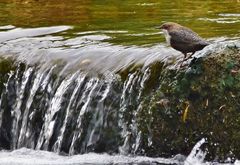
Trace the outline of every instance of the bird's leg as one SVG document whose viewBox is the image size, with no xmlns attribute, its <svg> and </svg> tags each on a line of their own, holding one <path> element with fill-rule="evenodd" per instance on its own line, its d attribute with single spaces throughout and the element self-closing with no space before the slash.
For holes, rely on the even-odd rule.
<svg viewBox="0 0 240 165">
<path fill-rule="evenodd" d="M 184 61 L 187 61 L 190 57 L 191 59 L 192 55 L 196 52 L 191 52 L 190 56 L 189 54 L 189 57 L 187 53 L 183 53 L 184 55 L 184 57 L 180 65 L 180 69 L 183 65 Z"/>
<path fill-rule="evenodd" d="M 196 52 L 191 52 L 191 54 L 187 57 L 185 57 L 185 60 L 187 60 L 192 57 L 192 55 Z"/>
<path fill-rule="evenodd" d="M 187 55 L 187 53 L 184 53 L 184 57 L 180 65 L 180 69 L 182 67 L 183 63 L 186 59 Z"/>
<path fill-rule="evenodd" d="M 184 53 L 184 57 L 183 59 L 184 61 L 187 57 L 187 53 Z"/>
<path fill-rule="evenodd" d="M 184 52 L 184 57 L 182 63 L 185 61 L 187 61 L 190 57 L 191 59 L 192 55 L 196 52 L 191 52 L 191 53 L 188 57 L 186 52 L 185 54 Z M 182 67 L 182 64 L 181 65 Z"/>
<path fill-rule="evenodd" d="M 186 55 L 184 59 L 185 61 L 190 58 L 192 54 L 186 54 Z"/>
</svg>

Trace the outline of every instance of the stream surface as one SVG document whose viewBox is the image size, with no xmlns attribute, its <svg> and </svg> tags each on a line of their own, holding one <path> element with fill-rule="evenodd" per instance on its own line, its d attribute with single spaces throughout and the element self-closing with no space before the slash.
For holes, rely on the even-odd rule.
<svg viewBox="0 0 240 165">
<path fill-rule="evenodd" d="M 0 117 L 1 138 L 0 164 L 151 164 L 177 164 L 194 165 L 221 164 L 218 162 L 205 160 L 206 152 L 199 148 L 205 141 L 204 137 L 193 146 L 192 152 L 187 155 L 178 154 L 171 157 L 161 157 L 153 158 L 145 156 L 136 156 L 139 149 L 141 134 L 137 128 L 136 112 L 132 112 L 132 120 L 130 126 L 124 117 L 133 100 L 140 102 L 146 80 L 149 78 L 149 65 L 157 61 L 163 62 L 174 68 L 176 61 L 182 60 L 182 54 L 166 45 L 163 35 L 155 27 L 167 21 L 177 22 L 192 29 L 211 42 L 219 42 L 227 40 L 240 40 L 240 2 L 236 0 L 221 1 L 215 0 L 197 1 L 182 0 L 176 1 L 158 0 L 145 1 L 139 0 L 119 1 L 101 1 L 95 0 L 91 1 L 73 0 L 50 1 L 46 0 L 0 0 L 0 57 L 6 59 L 13 59 L 18 65 L 8 73 L 7 80 L 1 93 L 0 106 L 1 104 Z M 118 84 L 119 76 L 115 74 L 133 65 L 142 65 L 142 75 L 134 72 L 128 75 L 122 86 Z M 238 160 L 229 160 L 222 164 L 240 164 Z M 129 133 L 134 134 L 133 139 L 129 140 Z M 109 136 L 116 138 L 106 142 Z M 110 134 L 106 133 L 109 129 L 114 130 Z M 149 135 L 149 145 L 151 145 L 151 135 Z M 119 139 L 124 143 L 118 144 Z M 138 109 L 141 105 L 135 105 Z M 134 91 L 135 87 L 140 90 Z"/>
</svg>

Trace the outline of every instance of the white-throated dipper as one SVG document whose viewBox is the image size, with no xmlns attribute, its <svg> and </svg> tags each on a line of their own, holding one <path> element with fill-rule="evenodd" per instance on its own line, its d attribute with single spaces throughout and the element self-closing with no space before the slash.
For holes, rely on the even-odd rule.
<svg viewBox="0 0 240 165">
<path fill-rule="evenodd" d="M 184 60 L 186 59 L 187 55 L 187 53 L 191 53 L 190 57 L 197 51 L 202 49 L 206 46 L 209 45 L 209 42 L 208 42 L 203 39 L 196 33 L 190 29 L 173 22 L 167 22 L 158 27 L 157 28 L 162 30 L 165 36 L 167 42 L 170 46 L 184 54 Z"/>
</svg>

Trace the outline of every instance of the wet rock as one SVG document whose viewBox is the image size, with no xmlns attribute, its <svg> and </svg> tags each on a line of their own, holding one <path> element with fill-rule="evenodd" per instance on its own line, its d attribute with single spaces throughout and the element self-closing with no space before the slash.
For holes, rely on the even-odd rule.
<svg viewBox="0 0 240 165">
<path fill-rule="evenodd" d="M 240 112 L 240 51 L 240 41 L 227 41 L 213 44 L 196 53 L 193 59 L 189 60 L 189 65 L 184 68 L 173 70 L 169 70 L 161 71 L 161 81 L 158 88 L 151 93 L 151 97 L 146 96 L 141 109 L 138 114 L 138 126 L 143 134 L 142 145 L 147 154 L 154 156 L 158 155 L 165 156 L 171 156 L 179 153 L 187 155 L 199 139 L 206 138 L 208 142 L 206 146 L 207 150 L 208 158 L 213 159 L 218 155 L 218 160 L 225 160 L 227 157 L 240 158 Z M 168 100 L 168 110 L 163 106 L 159 106 L 159 100 Z M 149 144 L 149 137 L 153 138 L 150 146 Z"/>
</svg>

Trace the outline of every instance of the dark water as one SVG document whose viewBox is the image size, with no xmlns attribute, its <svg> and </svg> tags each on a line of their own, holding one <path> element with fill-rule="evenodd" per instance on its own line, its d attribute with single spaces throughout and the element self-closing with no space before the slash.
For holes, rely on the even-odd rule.
<svg viewBox="0 0 240 165">
<path fill-rule="evenodd" d="M 95 162 L 85 161 L 85 163 L 98 164 L 107 159 L 106 164 L 122 163 L 137 164 L 145 163 L 168 164 L 209 164 L 204 161 L 205 153 L 199 149 L 200 145 L 196 140 L 197 145 L 187 157 L 180 161 L 172 158 L 156 158 L 142 157 L 132 158 L 137 155 L 144 155 L 145 151 L 141 149 L 142 137 L 138 125 L 138 112 L 152 74 L 151 64 L 157 61 L 169 66 L 169 69 L 174 69 L 176 63 L 181 57 L 180 53 L 166 46 L 163 36 L 154 27 L 168 21 L 174 21 L 191 28 L 205 38 L 214 42 L 225 40 L 235 40 L 240 38 L 240 2 L 236 0 L 222 1 L 190 1 L 186 0 L 178 1 L 132 1 L 91 1 L 69 0 L 52 1 L 40 0 L 0 0 L 0 53 L 2 60 L 0 70 L 1 74 L 0 125 L 0 149 L 14 150 L 10 152 L 1 151 L 0 158 L 7 165 L 7 159 L 13 159 L 12 163 L 19 163 L 26 164 L 26 160 L 32 155 L 32 161 L 39 160 L 39 154 L 44 155 L 46 164 L 57 163 L 69 160 L 74 163 L 83 161 L 84 157 L 59 157 L 53 153 L 72 155 L 85 154 L 87 160 L 94 158 Z M 148 135 L 148 145 L 152 146 L 152 134 Z M 151 87 L 156 88 L 161 82 L 157 82 Z M 130 73 L 120 73 L 127 68 Z M 139 70 L 134 70 L 134 66 L 141 66 Z M 94 153 L 109 153 L 102 156 Z M 57 157 L 59 162 L 50 162 Z M 52 152 L 42 152 L 37 150 L 47 150 Z M 194 154 L 197 149 L 201 154 Z M 116 156 L 111 156 L 107 154 L 119 154 Z M 87 152 L 95 152 L 88 156 Z M 179 153 L 175 153 L 169 157 L 173 157 Z M 123 156 L 128 154 L 133 157 Z M 53 154 L 49 158 L 47 154 Z"/>
</svg>

